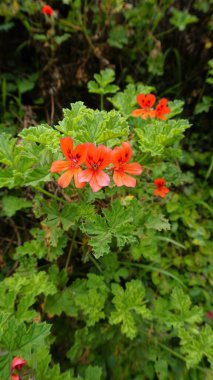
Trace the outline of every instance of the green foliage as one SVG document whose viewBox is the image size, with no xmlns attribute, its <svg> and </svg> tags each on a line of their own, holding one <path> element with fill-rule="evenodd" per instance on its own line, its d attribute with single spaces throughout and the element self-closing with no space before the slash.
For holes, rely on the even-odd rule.
<svg viewBox="0 0 213 380">
<path fill-rule="evenodd" d="M 212 104 L 211 90 L 212 78 L 211 42 L 210 35 L 212 30 L 211 1 L 195 1 L 187 4 L 187 10 L 182 8 L 182 3 L 172 0 L 127 2 L 123 0 L 84 1 L 76 0 L 50 1 L 54 11 L 52 17 L 42 14 L 42 2 L 9 0 L 0 4 L 2 51 L 0 65 L 5 70 L 0 76 L 0 183 L 1 191 L 0 266 L 0 380 L 8 380 L 11 376 L 11 361 L 17 355 L 28 361 L 20 371 L 20 378 L 43 380 L 157 380 L 211 380 L 213 355 L 212 338 L 212 296 L 213 274 L 211 233 L 212 229 L 211 187 L 209 182 L 213 166 L 210 150 L 209 113 Z M 64 159 L 60 146 L 60 139 L 65 136 L 72 136 L 75 147 L 78 143 L 91 142 L 113 148 L 129 140 L 133 151 L 131 162 L 139 162 L 144 168 L 135 188 L 118 187 L 111 181 L 110 186 L 94 194 L 90 188 L 76 189 L 73 182 L 63 190 L 56 182 L 59 175 L 49 173 L 52 161 Z M 130 113 L 138 107 L 136 95 L 154 93 L 158 98 L 167 97 L 171 111 L 164 120 L 133 118 Z M 154 195 L 154 179 L 164 177 L 170 193 L 163 199 Z M 96 96 L 86 96 L 85 89 L 88 82 L 89 93 L 100 95 L 100 112 Z M 71 108 L 65 109 L 61 122 L 61 108 L 69 103 L 70 98 Z M 190 122 L 180 118 L 181 111 Z M 112 177 L 111 165 L 106 171 Z"/>
<path fill-rule="evenodd" d="M 170 23 L 176 27 L 181 31 L 184 31 L 186 27 L 190 24 L 198 22 L 198 20 L 197 16 L 191 14 L 186 10 L 181 11 L 175 8 L 172 8 L 172 16 L 170 19 Z"/>
<path fill-rule="evenodd" d="M 104 95 L 117 92 L 119 89 L 119 87 L 111 83 L 114 82 L 115 78 L 115 74 L 114 70 L 110 69 L 100 70 L 100 74 L 94 74 L 94 77 L 95 81 L 89 81 L 88 84 L 88 88 L 89 92 L 98 94 L 103 95 Z"/>
<path fill-rule="evenodd" d="M 170 120 L 166 122 L 157 120 L 151 120 L 148 122 L 141 121 L 141 127 L 134 129 L 139 139 L 140 148 L 142 152 L 148 153 L 152 156 L 164 156 L 165 154 L 170 155 L 173 157 L 178 157 L 180 153 L 178 145 L 178 141 L 182 140 L 183 133 L 186 129 L 190 127 L 188 120 Z"/>
<path fill-rule="evenodd" d="M 62 122 L 59 122 L 59 126 L 55 127 L 66 135 L 70 135 L 74 139 L 76 143 L 83 142 L 92 142 L 98 144 L 105 144 L 111 146 L 115 145 L 121 138 L 123 139 L 127 138 L 128 130 L 128 125 L 125 118 L 120 115 L 121 114 L 113 110 L 109 112 L 94 110 L 88 108 L 84 106 L 82 102 L 78 102 L 72 105 L 72 110 L 66 109 L 64 111 L 64 118 Z"/>
<path fill-rule="evenodd" d="M 126 289 L 124 290 L 120 285 L 116 284 L 112 284 L 112 293 L 114 297 L 112 301 L 116 309 L 111 312 L 109 323 L 112 324 L 121 324 L 121 330 L 128 338 L 132 339 L 136 336 L 137 330 L 134 315 L 139 316 L 146 319 L 151 317 L 151 313 L 144 303 L 145 290 L 142 284 L 139 280 L 133 280 L 126 283 Z"/>
<path fill-rule="evenodd" d="M 2 199 L 2 208 L 3 214 L 9 217 L 10 217 L 16 214 L 16 212 L 22 209 L 28 208 L 32 206 L 32 202 L 23 198 L 20 198 L 15 196 L 9 195 L 5 195 Z"/>
</svg>

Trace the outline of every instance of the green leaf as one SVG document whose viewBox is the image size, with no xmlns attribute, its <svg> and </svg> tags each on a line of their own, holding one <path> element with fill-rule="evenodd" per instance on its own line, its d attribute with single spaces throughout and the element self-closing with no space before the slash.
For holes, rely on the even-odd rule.
<svg viewBox="0 0 213 380">
<path fill-rule="evenodd" d="M 114 93 L 118 91 L 119 87 L 111 84 L 115 79 L 115 74 L 114 70 L 113 70 L 109 68 L 100 71 L 100 74 L 96 74 L 94 75 L 95 81 L 89 81 L 88 84 L 88 88 L 89 92 L 99 94 L 106 95 L 104 94 Z"/>
<path fill-rule="evenodd" d="M 54 296 L 49 296 L 45 305 L 45 310 L 49 313 L 53 315 L 59 315 L 63 312 L 70 316 L 77 316 L 79 312 L 84 316 L 87 326 L 92 326 L 101 319 L 105 317 L 105 313 L 103 311 L 108 292 L 107 287 L 102 276 L 98 276 L 94 274 L 88 274 L 88 280 L 76 280 L 71 286 L 67 288 L 63 291 Z"/>
<path fill-rule="evenodd" d="M 203 357 L 203 356 L 207 357 L 210 364 L 213 365 L 213 332 L 210 326 L 206 325 L 201 329 L 197 330 L 193 329 L 188 331 L 184 329 L 182 329 L 177 333 L 180 338 L 181 351 L 184 355 L 188 368 L 196 367 Z"/>
<path fill-rule="evenodd" d="M 200 102 L 196 104 L 194 113 L 197 114 L 199 114 L 203 112 L 209 112 L 210 109 L 213 105 L 213 98 L 208 96 L 203 96 Z"/>
<path fill-rule="evenodd" d="M 122 247 L 126 244 L 134 243 L 136 240 L 134 233 L 135 228 L 133 224 L 133 208 L 126 208 L 121 205 L 120 201 L 114 201 L 111 206 L 111 210 L 107 209 L 102 210 L 104 217 L 100 215 L 96 215 L 95 219 L 91 222 L 87 222 L 81 227 L 80 227 L 83 232 L 87 233 L 90 239 L 88 244 L 91 245 L 94 251 L 95 257 L 98 258 L 109 253 L 110 251 L 110 244 L 114 236 L 117 242 L 118 247 Z"/>
<path fill-rule="evenodd" d="M 46 345 L 45 339 L 50 333 L 50 326 L 45 323 L 33 324 L 27 327 L 24 322 L 20 323 L 14 318 L 8 320 L 6 325 L 4 329 L 0 331 L 0 349 L 2 353 L 0 358 L 1 380 L 8 380 L 10 377 L 10 373 L 11 361 L 14 356 L 19 356 L 25 358 L 28 362 L 28 360 L 32 360 L 32 352 L 35 359 L 37 360 L 39 359 L 36 355 L 42 345 L 44 348 Z"/>
<path fill-rule="evenodd" d="M 170 309 L 175 311 L 175 314 L 169 313 L 167 318 L 166 316 L 166 322 L 170 324 L 176 328 L 182 327 L 187 323 L 191 325 L 195 324 L 193 323 L 198 323 L 202 321 L 203 313 L 202 309 L 197 306 L 191 307 L 191 301 L 189 296 L 185 294 L 181 288 L 176 287 L 172 292 L 171 299 Z"/>
<path fill-rule="evenodd" d="M 176 27 L 181 31 L 184 31 L 186 27 L 190 24 L 198 22 L 198 17 L 189 13 L 186 9 L 182 11 L 175 8 L 171 8 L 172 16 L 170 19 L 170 23 Z"/>
<path fill-rule="evenodd" d="M 119 142 L 124 140 L 128 134 L 129 128 L 125 118 L 121 116 L 119 112 L 113 110 L 109 112 L 89 109 L 84 106 L 82 102 L 79 102 L 72 104 L 72 110 L 66 109 L 64 111 L 64 118 L 59 124 L 56 128 L 65 134 L 71 136 L 76 143 L 83 142 L 92 142 L 98 144 L 104 144 L 112 147 Z"/>
<path fill-rule="evenodd" d="M 179 149 L 176 153 L 176 148 L 177 144 L 183 137 L 183 133 L 186 129 L 190 127 L 188 120 L 170 120 L 166 121 L 154 120 L 153 119 L 143 124 L 143 120 L 140 120 L 136 123 L 142 126 L 136 128 L 135 131 L 139 139 L 140 148 L 142 152 L 150 153 L 151 156 L 162 156 L 167 154 L 169 147 L 172 147 L 171 153 L 173 154 L 173 157 L 179 156 Z"/>
<path fill-rule="evenodd" d="M 85 373 L 85 380 L 101 380 L 102 371 L 100 367 L 96 366 L 93 366 L 89 365 L 86 370 Z"/>
<path fill-rule="evenodd" d="M 128 37 L 127 30 L 124 26 L 120 25 L 116 25 L 110 29 L 109 33 L 109 37 L 107 41 L 110 46 L 120 49 L 122 49 L 124 45 L 126 45 L 128 42 Z"/>
<path fill-rule="evenodd" d="M 160 213 L 160 214 L 154 212 L 148 216 L 147 220 L 145 224 L 145 226 L 149 229 L 154 229 L 158 231 L 167 230 L 171 229 L 170 228 L 170 224 L 168 220 L 169 219 L 166 219 L 164 215 Z"/>
<path fill-rule="evenodd" d="M 13 164 L 16 139 L 11 136 L 11 135 L 4 133 L 3 132 L 0 136 L 0 163 L 11 166 Z"/>
<path fill-rule="evenodd" d="M 109 320 L 110 324 L 121 324 L 121 330 L 123 334 L 132 339 L 136 336 L 137 332 L 136 320 L 135 316 L 138 315 L 143 318 L 148 319 L 151 317 L 151 313 L 144 304 L 143 300 L 145 295 L 145 290 L 140 280 L 133 280 L 126 283 L 126 289 L 124 290 L 120 285 L 116 284 L 112 284 L 112 293 L 115 295 L 112 301 L 115 307 L 115 310 L 111 312 L 110 318 Z"/>
<path fill-rule="evenodd" d="M 41 294 L 47 295 L 56 293 L 56 289 L 50 280 L 48 275 L 44 272 L 38 272 L 40 273 L 33 274 L 29 277 L 23 277 L 22 274 L 17 273 L 13 276 L 5 279 L 0 284 L 1 299 L 0 300 L 0 310 L 10 313 L 16 316 L 17 320 L 22 321 L 31 321 L 35 316 L 37 314 L 36 311 L 31 309 L 32 305 L 34 304 L 37 297 Z"/>
<path fill-rule="evenodd" d="M 6 216 L 10 217 L 16 214 L 16 212 L 22 209 L 31 207 L 32 206 L 32 202 L 23 198 L 18 197 L 10 195 L 5 195 L 2 199 L 2 206 L 3 212 Z"/>
</svg>

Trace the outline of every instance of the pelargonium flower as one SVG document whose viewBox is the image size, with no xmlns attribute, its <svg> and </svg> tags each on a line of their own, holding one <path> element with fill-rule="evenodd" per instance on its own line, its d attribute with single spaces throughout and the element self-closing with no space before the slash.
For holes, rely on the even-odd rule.
<svg viewBox="0 0 213 380">
<path fill-rule="evenodd" d="M 51 166 L 51 172 L 54 173 L 65 171 L 58 180 L 58 184 L 63 188 L 66 188 L 70 183 L 74 176 L 74 180 L 76 188 L 81 188 L 86 184 L 82 182 L 80 183 L 78 179 L 78 175 L 82 170 L 80 166 L 85 160 L 87 152 L 87 144 L 78 144 L 74 150 L 72 137 L 65 137 L 60 139 L 60 143 L 61 149 L 66 160 L 61 160 L 53 162 Z"/>
<path fill-rule="evenodd" d="M 53 12 L 53 8 L 52 7 L 48 5 L 44 5 L 42 8 L 42 13 L 50 17 L 52 16 Z"/>
<path fill-rule="evenodd" d="M 20 380 L 20 376 L 17 374 L 13 373 L 13 371 L 20 370 L 22 367 L 23 366 L 27 365 L 27 361 L 23 359 L 20 357 L 14 357 L 11 364 L 11 380 Z"/>
<path fill-rule="evenodd" d="M 135 175 L 140 175 L 142 171 L 142 166 L 138 163 L 128 163 L 130 160 L 132 156 L 132 149 L 129 142 L 123 142 L 121 147 L 117 147 L 113 149 L 112 154 L 112 164 L 114 165 L 113 169 L 114 171 L 113 175 L 113 179 L 115 183 L 118 187 L 124 186 L 131 187 L 135 187 L 136 185 L 136 179 L 125 173 L 127 173 Z"/>
<path fill-rule="evenodd" d="M 154 104 L 156 100 L 156 99 L 155 95 L 151 94 L 146 95 L 144 94 L 141 94 L 137 95 L 137 102 L 140 106 L 142 108 L 137 109 L 132 111 L 132 116 L 136 117 L 140 117 L 140 116 L 144 119 L 148 118 L 146 117 L 151 117 L 151 118 L 155 116 L 155 111 L 151 108 Z"/>
<path fill-rule="evenodd" d="M 21 369 L 21 367 L 27 364 L 27 361 L 19 357 L 14 357 L 12 361 L 11 367 L 11 371 L 16 370 L 14 369 L 19 369 L 17 370 Z"/>
<path fill-rule="evenodd" d="M 165 115 L 170 113 L 171 111 L 169 107 L 167 107 L 168 101 L 166 98 L 162 98 L 159 102 L 155 109 L 155 114 L 156 118 L 164 120 L 166 120 L 166 119 Z"/>
<path fill-rule="evenodd" d="M 166 183 L 164 178 L 158 178 L 154 180 L 154 185 L 155 183 L 156 189 L 154 191 L 154 195 L 157 196 L 161 196 L 159 197 L 165 198 L 166 194 L 169 193 L 170 190 L 165 186 L 165 182 Z"/>
<path fill-rule="evenodd" d="M 78 174 L 78 181 L 81 183 L 88 182 L 94 192 L 98 191 L 103 187 L 110 185 L 110 177 L 103 170 L 110 164 L 111 160 L 111 149 L 108 148 L 102 145 L 98 147 L 91 143 L 87 143 L 87 153 L 86 157 L 85 164 L 87 168 Z"/>
</svg>

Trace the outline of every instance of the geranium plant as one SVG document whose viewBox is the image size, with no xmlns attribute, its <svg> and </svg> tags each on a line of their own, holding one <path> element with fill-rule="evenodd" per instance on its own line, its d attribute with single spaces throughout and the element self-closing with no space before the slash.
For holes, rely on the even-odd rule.
<svg viewBox="0 0 213 380">
<path fill-rule="evenodd" d="M 174 240 L 171 234 L 176 225 L 168 218 L 172 210 L 172 197 L 176 195 L 184 181 L 178 161 L 183 153 L 180 143 L 186 129 L 190 126 L 188 121 L 175 117 L 182 112 L 183 102 L 160 99 L 155 109 L 152 109 L 156 99 L 153 88 L 139 84 L 131 84 L 123 91 L 119 91 L 107 99 L 113 106 L 113 110 L 93 110 L 80 101 L 72 104 L 70 108 L 64 110 L 64 117 L 57 125 L 51 126 L 44 124 L 22 130 L 16 139 L 5 133 L 1 136 L 0 151 L 0 183 L 5 192 L 2 211 L 9 219 L 22 209 L 27 219 L 30 214 L 34 221 L 29 234 L 25 235 L 16 228 L 18 243 L 10 258 L 16 265 L 0 284 L 0 380 L 8 380 L 12 374 L 18 379 L 19 371 L 23 370 L 24 379 L 48 380 L 53 378 L 57 380 L 152 379 L 192 379 L 195 372 L 198 379 L 211 378 L 210 364 L 213 356 L 213 333 L 202 307 L 191 300 L 187 287 L 190 280 L 183 275 L 172 255 L 179 256 L 178 249 L 185 249 L 183 242 Z M 9 196 L 13 209 L 6 207 Z M 142 108 L 135 112 L 137 101 Z"/>
</svg>

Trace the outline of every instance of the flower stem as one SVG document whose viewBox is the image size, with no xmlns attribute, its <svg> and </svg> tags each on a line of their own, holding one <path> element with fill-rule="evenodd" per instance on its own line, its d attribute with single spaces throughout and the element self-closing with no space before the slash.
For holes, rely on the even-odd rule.
<svg viewBox="0 0 213 380">
<path fill-rule="evenodd" d="M 77 232 L 77 231 L 78 230 L 74 231 L 72 239 L 69 250 L 65 266 L 66 272 L 68 272 L 68 269 L 70 260 L 72 253 L 73 247 L 75 240 Z"/>
<path fill-rule="evenodd" d="M 104 108 L 104 99 L 103 94 L 100 94 L 100 109 L 103 110 Z"/>
<path fill-rule="evenodd" d="M 58 197 L 46 190 L 38 186 L 37 186 L 33 188 L 44 194 L 50 197 L 51 198 L 61 202 L 65 203 L 67 202 L 63 199 Z"/>
</svg>

